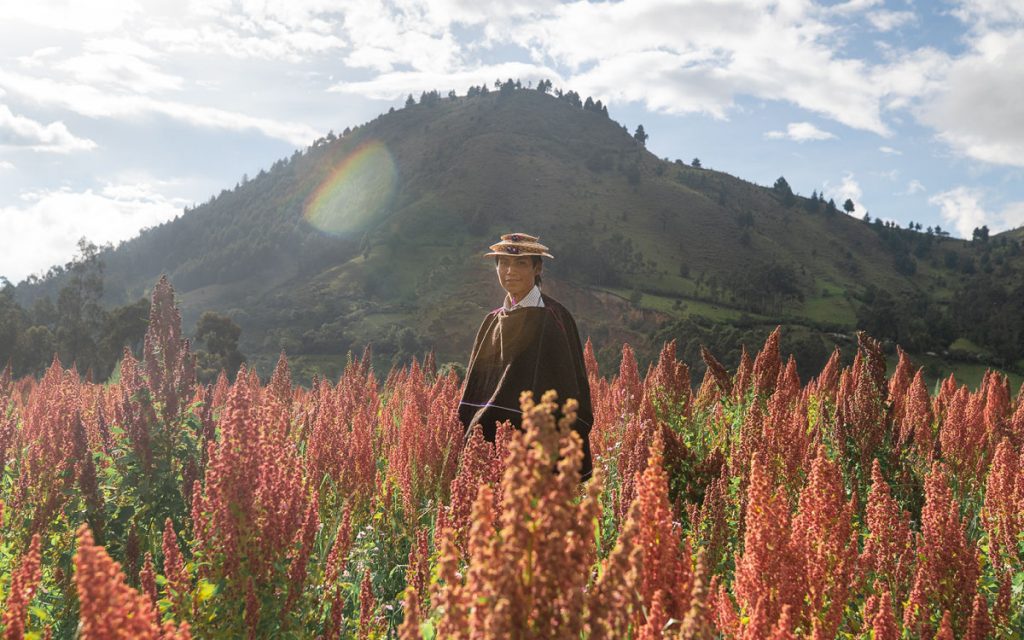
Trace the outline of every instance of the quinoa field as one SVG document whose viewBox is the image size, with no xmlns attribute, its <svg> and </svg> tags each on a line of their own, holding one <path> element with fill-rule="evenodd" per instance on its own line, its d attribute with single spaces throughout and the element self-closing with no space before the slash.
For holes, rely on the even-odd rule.
<svg viewBox="0 0 1024 640">
<path fill-rule="evenodd" d="M 114 382 L 94 383 L 56 361 L 40 380 L 0 377 L 0 631 L 4 638 L 574 638 L 747 638 L 968 639 L 1024 637 L 1024 400 L 1000 373 L 989 373 L 975 391 L 950 378 L 933 390 L 903 353 L 889 378 L 880 344 L 863 334 L 852 366 L 841 368 L 838 352 L 814 380 L 799 380 L 794 362 L 780 358 L 777 332 L 729 373 L 707 352 L 704 380 L 694 380 L 669 342 L 656 363 L 643 373 L 626 345 L 618 372 L 599 371 L 589 342 L 586 349 L 594 406 L 594 478 L 581 484 L 579 438 L 552 417 L 557 402 L 571 419 L 573 400 L 523 396 L 524 429 L 501 428 L 493 445 L 476 432 L 466 439 L 456 415 L 461 383 L 455 373 L 439 374 L 431 357 L 378 378 L 367 356 L 351 359 L 339 380 L 317 380 L 308 388 L 292 384 L 285 356 L 266 385 L 244 368 L 234 380 L 199 386 L 170 285 L 164 279 L 154 288 L 149 328 L 140 360 L 126 352 Z"/>
</svg>

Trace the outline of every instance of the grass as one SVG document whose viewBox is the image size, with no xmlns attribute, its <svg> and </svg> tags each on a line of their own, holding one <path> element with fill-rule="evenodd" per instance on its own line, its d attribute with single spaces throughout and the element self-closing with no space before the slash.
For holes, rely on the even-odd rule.
<svg viewBox="0 0 1024 640">
<path fill-rule="evenodd" d="M 818 293 L 804 301 L 801 315 L 811 320 L 822 323 L 836 324 L 851 327 L 856 326 L 856 310 L 852 304 L 846 297 L 846 288 L 829 281 L 820 281 L 816 283 Z"/>
<path fill-rule="evenodd" d="M 983 379 L 985 372 L 994 368 L 978 363 L 947 360 L 941 357 L 924 354 L 912 355 L 911 360 L 915 366 L 924 367 L 924 376 L 930 390 L 934 392 L 939 384 L 952 373 L 959 384 L 964 384 L 973 389 L 977 389 Z M 1024 381 L 1024 376 L 1010 372 L 1003 372 L 1007 375 L 1011 392 L 1015 394 Z M 896 365 L 896 358 L 887 358 L 888 375 L 894 370 Z"/>
<path fill-rule="evenodd" d="M 950 351 L 961 352 L 970 355 L 985 357 L 991 357 L 991 352 L 966 338 L 960 337 L 948 346 Z"/>
<path fill-rule="evenodd" d="M 678 297 L 671 297 L 642 292 L 638 307 L 665 313 L 674 317 L 691 316 L 700 316 L 716 322 L 726 322 L 739 320 L 741 316 L 762 320 L 768 319 L 758 314 L 682 296 Z M 618 296 L 624 300 L 629 300 L 633 292 L 629 289 L 609 287 L 600 287 L 599 289 Z M 675 304 L 678 299 L 682 304 L 681 308 L 676 308 Z"/>
</svg>

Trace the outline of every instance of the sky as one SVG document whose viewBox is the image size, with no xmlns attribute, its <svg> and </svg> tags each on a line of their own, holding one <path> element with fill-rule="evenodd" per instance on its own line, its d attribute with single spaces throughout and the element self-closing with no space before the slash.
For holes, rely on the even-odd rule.
<svg viewBox="0 0 1024 640">
<path fill-rule="evenodd" d="M 1024 225 L 1024 3 L 1020 0 L 635 0 L 557 3 L 529 0 L 483 3 L 473 0 L 0 0 L 0 276 L 16 282 L 74 258 L 78 238 L 114 245 L 175 216 L 331 132 L 360 124 L 426 90 L 465 92 L 468 87 L 511 77 L 535 85 L 540 79 L 607 103 L 611 117 L 632 130 L 641 123 L 650 136 L 646 146 L 660 157 L 692 161 L 767 186 L 783 175 L 799 195 L 817 191 L 841 204 L 851 198 L 855 215 L 936 227 L 966 239 L 982 224 L 994 233 Z"/>
</svg>

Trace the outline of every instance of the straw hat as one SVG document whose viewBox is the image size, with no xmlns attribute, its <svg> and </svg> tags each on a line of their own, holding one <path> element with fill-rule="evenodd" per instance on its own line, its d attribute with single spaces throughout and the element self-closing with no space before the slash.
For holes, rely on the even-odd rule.
<svg viewBox="0 0 1024 640">
<path fill-rule="evenodd" d="M 538 242 L 538 237 L 520 233 L 503 234 L 499 242 L 490 246 L 490 252 L 485 254 L 485 256 L 520 255 L 545 257 L 553 259 L 553 256 L 547 252 L 548 248 Z"/>
</svg>

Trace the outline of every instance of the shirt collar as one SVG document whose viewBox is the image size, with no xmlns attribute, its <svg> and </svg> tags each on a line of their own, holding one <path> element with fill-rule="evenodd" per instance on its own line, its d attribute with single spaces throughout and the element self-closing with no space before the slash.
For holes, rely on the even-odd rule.
<svg viewBox="0 0 1024 640">
<path fill-rule="evenodd" d="M 536 284 L 524 298 L 513 305 L 510 295 L 506 294 L 503 306 L 505 311 L 509 311 L 520 308 L 531 307 L 542 307 L 544 306 L 539 287 Z"/>
</svg>

